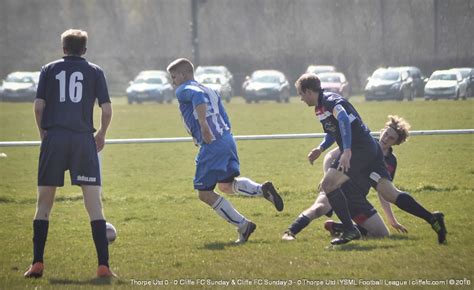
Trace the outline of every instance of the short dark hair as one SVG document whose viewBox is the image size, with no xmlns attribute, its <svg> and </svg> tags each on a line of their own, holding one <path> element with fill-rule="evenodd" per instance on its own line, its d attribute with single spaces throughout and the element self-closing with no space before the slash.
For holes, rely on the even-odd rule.
<svg viewBox="0 0 474 290">
<path fill-rule="evenodd" d="M 63 32 L 61 36 L 61 40 L 63 48 L 67 51 L 67 53 L 74 55 L 79 55 L 79 56 L 83 54 L 87 44 L 88 35 L 86 31 L 81 30 L 77 29 L 69 29 L 64 32 Z"/>
<path fill-rule="evenodd" d="M 321 90 L 321 84 L 320 80 L 316 74 L 312 73 L 305 73 L 299 77 L 295 83 L 295 86 L 298 91 L 298 88 L 301 92 L 305 92 L 309 89 L 315 92 L 320 92 Z"/>
<path fill-rule="evenodd" d="M 168 65 L 167 70 L 170 73 L 174 71 L 178 71 L 192 74 L 194 71 L 194 66 L 190 60 L 186 58 L 179 58 L 175 60 Z"/>
</svg>

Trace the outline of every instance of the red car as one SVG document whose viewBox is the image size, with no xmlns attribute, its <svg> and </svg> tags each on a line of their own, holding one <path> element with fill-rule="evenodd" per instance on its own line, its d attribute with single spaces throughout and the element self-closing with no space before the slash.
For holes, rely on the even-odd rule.
<svg viewBox="0 0 474 290">
<path fill-rule="evenodd" d="M 322 73 L 318 74 L 318 76 L 321 82 L 321 87 L 327 91 L 333 92 L 338 94 L 342 96 L 347 99 L 348 99 L 350 95 L 348 82 L 344 74 L 339 72 L 325 72 L 327 73 Z"/>
</svg>

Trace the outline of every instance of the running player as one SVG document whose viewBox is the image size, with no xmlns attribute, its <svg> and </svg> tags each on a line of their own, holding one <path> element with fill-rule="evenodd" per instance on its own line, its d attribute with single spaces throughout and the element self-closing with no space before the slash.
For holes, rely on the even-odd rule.
<svg viewBox="0 0 474 290">
<path fill-rule="evenodd" d="M 104 147 L 106 132 L 112 119 L 112 109 L 104 73 L 100 67 L 87 61 L 82 57 L 86 52 L 87 32 L 81 30 L 71 29 L 66 31 L 61 35 L 64 57 L 43 67 L 40 76 L 34 108 L 36 122 L 42 142 L 39 159 L 38 176 L 38 191 L 36 211 L 33 223 L 33 251 L 34 255 L 32 264 L 24 275 L 26 277 L 41 277 L 44 269 L 43 260 L 44 250 L 48 232 L 50 214 L 54 201 L 56 188 L 64 186 L 64 171 L 69 170 L 72 184 L 80 186 L 83 193 L 85 206 L 90 218 L 93 238 L 98 256 L 98 262 L 97 277 L 112 277 L 116 275 L 109 269 L 109 262 L 108 241 L 106 235 L 106 223 L 102 208 L 101 195 L 101 178 L 98 154 Z M 93 114 L 93 107 L 97 98 L 101 111 L 101 125 L 94 137 Z"/>
<path fill-rule="evenodd" d="M 252 197 L 263 197 L 273 203 L 277 211 L 282 211 L 284 206 L 281 198 L 271 182 L 259 184 L 248 178 L 240 177 L 240 165 L 235 142 L 231 132 L 231 127 L 228 116 L 221 101 L 221 97 L 214 91 L 202 85 L 194 80 L 194 66 L 188 59 L 180 58 L 172 62 L 167 69 L 176 88 L 176 95 L 179 102 L 179 106 L 186 128 L 199 148 L 199 152 L 196 158 L 196 170 L 194 180 L 194 188 L 198 191 L 199 199 L 210 206 L 222 218 L 237 228 L 238 236 L 236 243 L 242 243 L 246 242 L 257 226 L 241 214 L 224 197 L 217 194 L 214 190 L 217 184 L 220 191 L 229 194 L 237 194 Z"/>
</svg>

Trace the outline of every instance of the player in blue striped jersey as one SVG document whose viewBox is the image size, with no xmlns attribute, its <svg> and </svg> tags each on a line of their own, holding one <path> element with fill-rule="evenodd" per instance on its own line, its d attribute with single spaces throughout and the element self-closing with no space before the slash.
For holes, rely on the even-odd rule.
<svg viewBox="0 0 474 290">
<path fill-rule="evenodd" d="M 194 180 L 194 187 L 198 192 L 200 200 L 212 207 L 219 216 L 236 227 L 238 232 L 236 243 L 245 243 L 257 226 L 241 214 L 222 196 L 214 191 L 216 184 L 221 192 L 252 197 L 263 197 L 273 203 L 277 211 L 282 211 L 284 206 L 281 198 L 271 182 L 259 184 L 248 178 L 240 177 L 240 165 L 235 142 L 231 130 L 231 125 L 220 96 L 213 90 L 201 84 L 194 80 L 194 66 L 188 59 L 180 58 L 169 64 L 167 69 L 176 88 L 176 94 L 179 104 L 180 111 L 187 131 L 193 137 L 195 144 L 200 148 L 196 158 L 196 170 Z"/>
</svg>

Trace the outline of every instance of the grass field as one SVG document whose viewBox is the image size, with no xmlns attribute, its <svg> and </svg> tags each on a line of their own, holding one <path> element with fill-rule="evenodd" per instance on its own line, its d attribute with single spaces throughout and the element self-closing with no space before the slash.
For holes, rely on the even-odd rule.
<svg viewBox="0 0 474 290">
<path fill-rule="evenodd" d="M 196 149 L 191 143 L 122 145 L 107 145 L 102 153 L 104 206 L 107 219 L 118 229 L 118 239 L 110 248 L 111 266 L 121 278 L 110 283 L 115 289 L 141 288 L 137 283 L 170 283 L 166 288 L 204 288 L 209 283 L 239 282 L 245 284 L 237 288 L 262 288 L 274 280 L 294 284 L 286 289 L 298 287 L 317 288 L 318 283 L 334 284 L 331 289 L 343 288 L 354 282 L 361 288 L 368 288 L 370 283 L 413 283 L 433 283 L 439 286 L 415 286 L 419 288 L 447 289 L 452 278 L 471 285 L 460 288 L 472 288 L 474 276 L 473 214 L 474 202 L 474 135 L 452 135 L 447 136 L 413 136 L 405 145 L 395 148 L 398 158 L 396 185 L 409 192 L 429 209 L 444 211 L 448 230 L 448 245 L 439 247 L 432 229 L 424 222 L 394 208 L 399 221 L 408 228 L 409 234 L 394 234 L 388 239 L 359 241 L 335 248 L 328 247 L 330 236 L 322 229 L 324 219 L 316 220 L 292 242 L 280 241 L 282 233 L 301 211 L 311 205 L 316 196 L 316 186 L 322 176 L 320 159 L 311 167 L 306 160 L 306 154 L 321 141 L 316 139 L 238 142 L 242 174 L 260 182 L 269 179 L 278 187 L 285 201 L 285 210 L 278 214 L 265 199 L 227 197 L 237 209 L 257 224 L 257 230 L 246 245 L 233 246 L 237 232 L 198 199 L 192 187 Z M 25 280 L 22 275 L 32 259 L 32 220 L 35 208 L 38 147 L 0 148 L 8 157 L 0 159 L 0 289 L 27 288 L 89 288 L 96 284 L 110 284 L 106 281 L 95 281 L 96 259 L 89 223 L 79 188 L 68 185 L 58 191 L 50 222 L 50 229 L 45 254 L 45 273 L 41 280 Z M 356 97 L 354 104 L 372 131 L 380 130 L 388 114 L 398 114 L 410 121 L 413 130 L 474 128 L 474 101 L 361 102 Z M 293 133 L 318 133 L 322 130 L 311 109 L 295 98 L 288 104 L 264 103 L 248 105 L 236 100 L 226 106 L 232 122 L 234 135 Z M 107 138 L 186 137 L 176 104 L 127 105 L 124 98 L 114 99 L 114 118 Z M 0 141 L 38 140 L 30 103 L 0 103 Z M 372 191 L 368 198 L 380 209 L 376 196 Z M 175 281 L 186 286 L 174 286 Z"/>
</svg>

